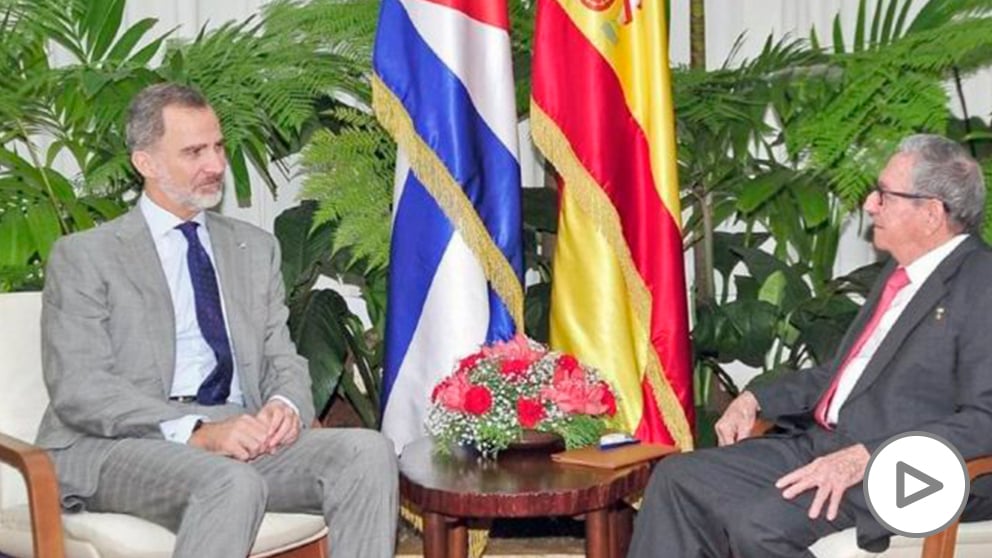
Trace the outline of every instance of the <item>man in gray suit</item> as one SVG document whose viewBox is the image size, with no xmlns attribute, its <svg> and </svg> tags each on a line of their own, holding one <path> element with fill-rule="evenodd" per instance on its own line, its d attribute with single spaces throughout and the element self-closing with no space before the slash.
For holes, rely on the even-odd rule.
<svg viewBox="0 0 992 558">
<path fill-rule="evenodd" d="M 248 554 L 265 510 L 323 513 L 330 529 L 329 546 L 334 557 L 392 557 L 397 511 L 397 469 L 392 444 L 375 431 L 356 429 L 309 429 L 314 416 L 306 361 L 298 356 L 288 334 L 278 246 L 273 236 L 247 224 L 206 211 L 220 201 L 226 165 L 224 144 L 218 119 L 206 100 L 191 88 L 162 83 L 139 92 L 128 111 L 127 138 L 132 163 L 144 179 L 144 190 L 134 210 L 96 229 L 62 238 L 54 247 L 47 268 L 42 317 L 44 377 L 52 400 L 41 425 L 37 443 L 49 450 L 57 469 L 65 509 L 133 513 L 177 532 L 176 557 L 243 557 Z"/>
<path fill-rule="evenodd" d="M 992 293 L 992 253 L 978 237 L 985 203 L 985 187 L 980 166 L 957 144 L 937 136 L 920 135 L 907 138 L 886 166 L 864 206 L 873 221 L 874 246 L 892 257 L 831 361 L 743 392 L 733 401 L 715 426 L 720 446 L 663 460 L 655 470 L 637 521 L 629 556 L 769 558 L 811 556 L 807 547 L 828 534 L 856 525 L 860 547 L 878 551 L 887 547 L 889 534 L 868 511 L 861 484 L 870 453 L 891 436 L 912 430 L 931 432 L 951 442 L 966 459 L 992 453 Z M 981 479 L 972 485 L 972 495 L 964 513 L 965 520 L 992 518 L 992 489 Z M 757 438 L 749 438 L 758 416 L 779 423 L 780 432 Z"/>
</svg>

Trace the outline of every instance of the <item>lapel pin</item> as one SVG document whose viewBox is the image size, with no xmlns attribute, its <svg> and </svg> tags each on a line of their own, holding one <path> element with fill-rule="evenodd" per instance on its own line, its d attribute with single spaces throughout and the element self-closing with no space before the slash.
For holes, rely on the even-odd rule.
<svg viewBox="0 0 992 558">
<path fill-rule="evenodd" d="M 239 242 L 238 244 L 238 248 L 241 249 L 245 249 L 246 247 L 246 243 L 244 242 Z"/>
<path fill-rule="evenodd" d="M 934 317 L 936 321 L 940 321 L 943 320 L 945 313 L 945 308 L 941 306 L 940 306 L 936 308 Z"/>
</svg>

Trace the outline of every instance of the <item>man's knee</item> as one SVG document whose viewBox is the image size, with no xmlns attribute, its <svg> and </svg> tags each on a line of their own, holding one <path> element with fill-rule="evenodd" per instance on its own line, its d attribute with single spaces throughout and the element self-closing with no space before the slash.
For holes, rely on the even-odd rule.
<svg viewBox="0 0 992 558">
<path fill-rule="evenodd" d="M 243 462 L 232 460 L 227 460 L 213 466 L 201 476 L 194 489 L 192 498 L 208 498 L 212 496 L 218 496 L 236 501 L 241 505 L 261 504 L 263 508 L 268 497 L 268 488 L 265 479 L 251 466 Z"/>
<path fill-rule="evenodd" d="M 671 456 L 662 460 L 655 466 L 646 491 L 647 495 L 654 496 L 658 505 L 671 501 L 668 496 L 689 478 L 694 469 L 694 453 Z"/>
<path fill-rule="evenodd" d="M 817 525 L 807 516 L 805 508 L 786 500 L 776 491 L 745 504 L 731 513 L 724 514 L 722 518 L 732 547 L 737 555 L 742 557 L 759 556 L 780 556 L 785 554 L 798 556 L 821 535 L 817 535 Z"/>
</svg>

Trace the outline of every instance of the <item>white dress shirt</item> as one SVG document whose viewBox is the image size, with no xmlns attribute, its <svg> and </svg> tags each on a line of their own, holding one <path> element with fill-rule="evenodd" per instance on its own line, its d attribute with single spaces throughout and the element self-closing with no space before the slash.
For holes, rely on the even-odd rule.
<svg viewBox="0 0 992 558">
<path fill-rule="evenodd" d="M 194 293 L 187 262 L 187 242 L 181 231 L 174 228 L 184 222 L 178 217 L 159 206 L 145 195 L 141 195 L 138 203 L 149 229 L 166 278 L 173 305 L 175 326 L 175 370 L 169 396 L 195 396 L 201 384 L 213 371 L 217 362 L 214 352 L 203 336 L 197 320 Z M 187 441 L 197 420 L 205 420 L 203 416 L 189 415 L 182 418 L 161 423 L 160 427 L 166 439 L 183 443 Z M 228 338 L 231 344 L 233 373 L 230 394 L 226 402 L 240 405 L 244 404 L 238 376 L 233 344 L 223 300 L 223 288 L 218 279 L 218 285 Z M 204 214 L 201 212 L 191 219 L 200 225 L 196 230 L 199 239 L 213 264 L 215 259 L 213 254 Z"/>
<path fill-rule="evenodd" d="M 923 284 L 938 266 L 968 235 L 960 234 L 922 256 L 905 267 L 910 282 L 896 294 L 891 304 L 868 339 L 864 344 L 858 354 L 851 358 L 841 376 L 835 393 L 831 401 L 826 417 L 828 424 L 837 424 L 840 409 L 848 397 L 870 361 L 890 330 Z"/>
</svg>

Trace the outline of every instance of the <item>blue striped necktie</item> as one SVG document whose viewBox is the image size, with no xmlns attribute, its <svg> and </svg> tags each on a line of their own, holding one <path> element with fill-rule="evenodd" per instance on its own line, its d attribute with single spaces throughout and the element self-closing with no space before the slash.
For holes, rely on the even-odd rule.
<svg viewBox="0 0 992 558">
<path fill-rule="evenodd" d="M 194 293 L 197 321 L 203 337 L 214 352 L 217 363 L 215 368 L 199 387 L 197 394 L 197 402 L 203 405 L 216 405 L 225 403 L 229 395 L 233 371 L 232 353 L 226 329 L 216 275 L 212 263 L 197 234 L 198 222 L 187 221 L 176 227 L 187 239 L 187 262 Z"/>
</svg>

